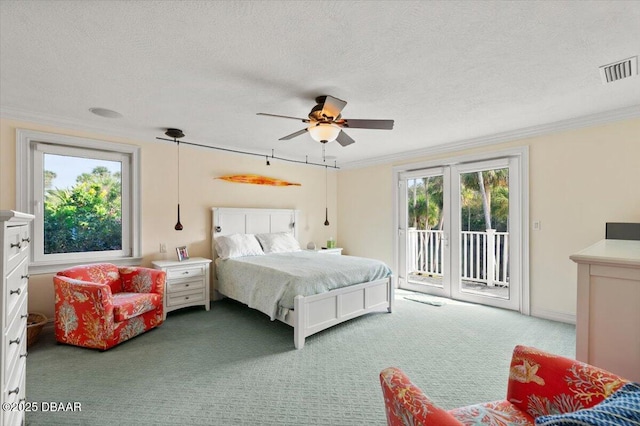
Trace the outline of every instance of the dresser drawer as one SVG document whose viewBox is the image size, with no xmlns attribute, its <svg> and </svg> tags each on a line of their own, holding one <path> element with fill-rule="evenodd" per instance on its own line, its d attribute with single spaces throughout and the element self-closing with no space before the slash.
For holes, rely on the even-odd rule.
<svg viewBox="0 0 640 426">
<path fill-rule="evenodd" d="M 205 294 L 204 289 L 200 289 L 200 290 L 180 292 L 181 293 L 169 295 L 167 298 L 167 306 L 170 307 L 189 304 L 195 304 L 198 302 L 203 302 L 205 299 Z"/>
<path fill-rule="evenodd" d="M 3 354 L 5 362 L 5 367 L 4 376 L 7 381 L 13 372 L 17 370 L 17 366 L 24 366 L 26 351 L 26 319 L 19 316 L 13 319 L 13 321 L 3 336 L 4 340 L 3 344 L 5 353 Z M 25 299 L 23 309 L 26 313 L 26 301 Z"/>
<path fill-rule="evenodd" d="M 195 266 L 190 266 L 171 268 L 167 270 L 167 281 L 193 277 L 200 276 L 204 276 L 205 266 L 201 265 L 193 265 Z"/>
<path fill-rule="evenodd" d="M 10 408 L 14 404 L 26 401 L 25 394 L 25 374 L 26 370 L 24 362 L 21 368 L 15 371 L 13 376 L 7 386 L 3 387 L 3 401 L 10 404 Z M 4 425 L 9 426 L 19 425 L 23 424 L 24 416 L 24 411 L 18 410 L 17 408 L 10 411 L 5 411 L 2 413 L 3 417 Z"/>
<path fill-rule="evenodd" d="M 26 363 L 23 357 L 17 367 L 12 373 L 9 378 L 7 384 L 3 386 L 3 397 L 5 402 L 14 403 L 18 403 L 21 399 L 24 400 L 25 394 L 25 378 Z"/>
<path fill-rule="evenodd" d="M 26 298 L 28 279 L 28 262 L 25 257 L 20 264 L 7 276 L 5 290 L 4 299 L 6 300 L 4 308 L 5 308 L 5 324 L 8 324 L 15 315 L 20 304 Z"/>
<path fill-rule="evenodd" d="M 25 224 L 24 226 L 16 226 L 8 227 L 6 231 L 6 236 L 4 241 L 5 247 L 5 251 L 7 258 L 7 271 L 11 271 L 16 266 L 24 259 L 27 257 L 28 253 L 27 249 L 30 243 L 30 239 L 28 235 L 29 229 Z"/>
<path fill-rule="evenodd" d="M 194 280 L 178 280 L 174 282 L 167 282 L 167 294 L 170 295 L 180 292 L 184 292 L 186 291 L 204 289 L 205 283 L 203 279 L 198 279 Z"/>
</svg>

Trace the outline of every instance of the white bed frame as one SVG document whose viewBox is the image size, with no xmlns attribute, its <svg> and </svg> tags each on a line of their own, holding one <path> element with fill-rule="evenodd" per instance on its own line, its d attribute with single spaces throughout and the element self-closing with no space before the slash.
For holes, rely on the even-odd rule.
<svg viewBox="0 0 640 426">
<path fill-rule="evenodd" d="M 306 337 L 335 325 L 373 311 L 386 310 L 391 313 L 393 308 L 394 290 L 391 277 L 333 290 L 325 293 L 305 297 L 299 294 L 294 300 L 294 310 L 289 312 L 283 321 L 294 328 L 294 344 L 296 349 L 303 349 Z M 293 232 L 294 237 L 298 238 L 298 211 L 291 209 L 225 208 L 212 208 L 213 215 L 212 228 L 212 253 L 214 260 L 217 256 L 214 243 L 214 237 L 238 233 L 254 233 Z"/>
</svg>

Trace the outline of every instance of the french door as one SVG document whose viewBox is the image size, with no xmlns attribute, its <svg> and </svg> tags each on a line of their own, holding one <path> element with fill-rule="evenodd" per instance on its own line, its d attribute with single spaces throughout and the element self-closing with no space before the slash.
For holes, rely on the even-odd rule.
<svg viewBox="0 0 640 426">
<path fill-rule="evenodd" d="M 465 162 L 398 173 L 399 275 L 399 287 L 429 294 L 515 310 L 522 310 L 522 202 L 520 158 L 516 156 L 480 161 Z"/>
</svg>

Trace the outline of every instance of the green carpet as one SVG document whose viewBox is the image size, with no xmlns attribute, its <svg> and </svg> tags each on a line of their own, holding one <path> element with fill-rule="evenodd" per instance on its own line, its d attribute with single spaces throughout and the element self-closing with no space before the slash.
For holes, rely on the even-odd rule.
<svg viewBox="0 0 640 426">
<path fill-rule="evenodd" d="M 384 367 L 399 366 L 437 403 L 446 408 L 505 398 L 511 352 L 516 344 L 525 344 L 570 357 L 575 355 L 575 326 L 527 317 L 511 311 L 451 301 L 440 308 L 403 299 L 408 292 L 397 291 L 395 312 L 369 314 L 311 336 L 302 350 L 294 350 L 292 328 L 233 301 L 214 302 L 209 313 L 200 307 L 171 312 L 162 326 L 105 352 L 55 344 L 52 328 L 46 329 L 29 352 L 27 364 L 27 401 L 81 402 L 81 412 L 27 412 L 27 425 L 386 425 L 378 374 Z"/>
</svg>

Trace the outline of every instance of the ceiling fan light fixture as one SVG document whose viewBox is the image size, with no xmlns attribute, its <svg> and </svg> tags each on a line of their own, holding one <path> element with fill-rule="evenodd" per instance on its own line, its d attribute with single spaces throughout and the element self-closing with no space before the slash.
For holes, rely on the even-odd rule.
<svg viewBox="0 0 640 426">
<path fill-rule="evenodd" d="M 337 137 L 341 130 L 341 128 L 335 125 L 327 123 L 314 123 L 309 126 L 308 131 L 313 139 L 318 142 L 327 142 L 334 141 Z"/>
</svg>

